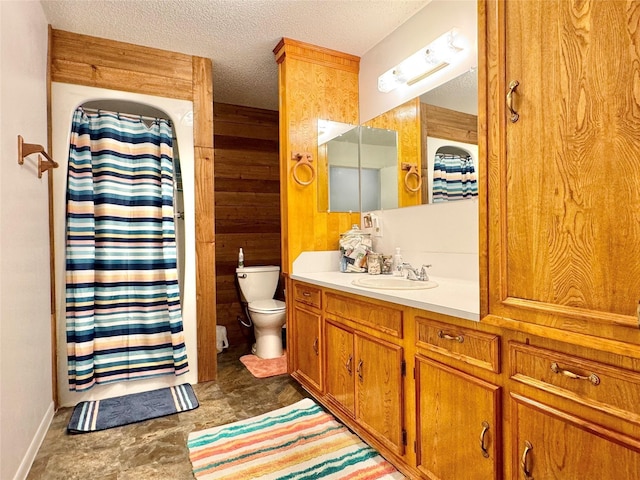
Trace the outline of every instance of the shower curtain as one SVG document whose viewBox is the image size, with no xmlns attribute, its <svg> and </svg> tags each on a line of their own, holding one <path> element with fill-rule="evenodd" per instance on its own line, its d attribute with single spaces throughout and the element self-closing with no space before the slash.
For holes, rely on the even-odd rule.
<svg viewBox="0 0 640 480">
<path fill-rule="evenodd" d="M 452 154 L 447 154 L 437 153 L 435 156 L 434 166 L 433 187 L 433 203 L 477 197 L 478 193 L 477 186 L 477 182 L 474 165 L 471 157 Z"/>
<path fill-rule="evenodd" d="M 149 127 L 141 119 L 104 111 L 89 114 L 80 107 L 74 112 L 70 144 L 67 195 L 66 260 L 66 310 L 69 389 L 77 391 L 86 390 L 97 384 L 169 374 L 181 375 L 189 371 L 184 340 L 177 270 L 173 202 L 172 128 L 169 121 L 157 118 Z"/>
</svg>

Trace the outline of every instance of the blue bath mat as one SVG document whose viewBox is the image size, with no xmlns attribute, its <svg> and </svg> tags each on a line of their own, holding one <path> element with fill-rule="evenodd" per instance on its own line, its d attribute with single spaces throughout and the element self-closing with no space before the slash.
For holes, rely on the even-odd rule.
<svg viewBox="0 0 640 480">
<path fill-rule="evenodd" d="M 75 406 L 66 432 L 75 434 L 102 430 L 125 425 L 172 414 L 191 410 L 197 408 L 199 404 L 191 385 L 187 383 L 178 386 L 163 388 L 156 390 L 132 394 L 101 400 L 80 402 Z"/>
</svg>

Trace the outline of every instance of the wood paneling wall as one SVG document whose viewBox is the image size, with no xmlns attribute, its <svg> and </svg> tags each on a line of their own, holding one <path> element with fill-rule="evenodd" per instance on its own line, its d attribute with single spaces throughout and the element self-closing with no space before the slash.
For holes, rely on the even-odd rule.
<svg viewBox="0 0 640 480">
<path fill-rule="evenodd" d="M 439 138 L 471 144 L 478 144 L 478 116 L 432 105 L 421 103 L 420 106 L 423 121 L 424 135 Z"/>
<path fill-rule="evenodd" d="M 239 297 L 235 275 L 239 247 L 243 248 L 246 266 L 267 265 L 281 265 L 280 241 L 280 200 L 278 112 L 274 111 L 217 103 L 214 107 L 215 137 L 215 198 L 217 323 L 226 327 L 230 345 L 253 342 L 252 330 L 242 326 L 236 319 L 240 316 L 246 320 Z M 282 298 L 281 289 L 276 296 Z"/>
<path fill-rule="evenodd" d="M 358 125 L 358 85 L 359 57 L 288 39 L 284 37 L 274 49 L 279 68 L 280 155 L 282 258 L 282 267 L 285 274 L 291 273 L 294 260 L 304 251 L 337 250 L 340 233 L 349 229 L 352 223 L 360 223 L 360 213 L 327 213 L 318 209 L 318 177 L 309 185 L 303 186 L 295 182 L 291 173 L 296 161 L 292 160 L 293 153 L 311 153 L 313 160 L 312 164 L 316 166 L 318 161 L 317 128 L 318 119 L 323 119 Z"/>
<path fill-rule="evenodd" d="M 196 237 L 196 278 L 198 357 L 198 381 L 206 381 L 216 379 L 217 361 L 215 331 L 216 319 L 215 262 L 213 134 L 213 97 L 212 64 L 210 59 L 198 57 L 57 30 L 52 30 L 50 38 L 50 81 L 75 84 L 193 101 L 194 121 L 195 199 Z"/>
</svg>

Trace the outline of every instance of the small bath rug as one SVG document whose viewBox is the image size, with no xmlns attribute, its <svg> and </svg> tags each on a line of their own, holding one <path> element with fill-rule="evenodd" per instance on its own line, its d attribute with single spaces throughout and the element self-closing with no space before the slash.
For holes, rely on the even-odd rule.
<svg viewBox="0 0 640 480">
<path fill-rule="evenodd" d="M 68 433 L 77 434 L 103 430 L 190 410 L 197 408 L 199 404 L 191 385 L 187 383 L 177 386 L 163 388 L 156 390 L 132 394 L 101 400 L 80 402 L 74 408 L 67 429 Z"/>
<path fill-rule="evenodd" d="M 188 437 L 189 453 L 195 479 L 240 480 L 259 479 L 263 480 L 286 479 L 294 480 L 307 479 L 338 479 L 355 478 L 364 480 L 383 479 L 404 479 L 405 477 L 375 451 L 312 400 L 307 398 L 287 407 L 248 419 L 192 433 Z"/>
<path fill-rule="evenodd" d="M 254 377 L 259 378 L 265 378 L 273 376 L 280 375 L 287 373 L 287 362 L 286 351 L 281 357 L 270 359 L 262 359 L 252 354 L 241 356 L 240 360 Z"/>
</svg>

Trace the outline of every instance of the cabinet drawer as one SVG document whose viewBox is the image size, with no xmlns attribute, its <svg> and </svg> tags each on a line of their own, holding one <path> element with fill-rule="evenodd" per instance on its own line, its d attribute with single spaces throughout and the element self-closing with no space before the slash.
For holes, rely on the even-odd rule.
<svg viewBox="0 0 640 480">
<path fill-rule="evenodd" d="M 515 342 L 510 342 L 510 369 L 511 379 L 597 409 L 621 418 L 640 424 L 640 373 L 567 354 Z"/>
<path fill-rule="evenodd" d="M 326 304 L 326 313 L 350 320 L 388 334 L 401 339 L 403 335 L 403 314 L 402 310 L 382 305 L 359 301 L 354 299 L 330 293 L 327 293 L 325 298 Z"/>
<path fill-rule="evenodd" d="M 499 336 L 423 318 L 416 317 L 416 343 L 417 347 L 438 353 L 457 360 L 495 372 L 499 374 Z"/>
<path fill-rule="evenodd" d="M 294 283 L 293 290 L 294 288 L 294 300 L 300 302 L 304 303 L 317 308 L 321 308 L 321 289 L 304 284 Z"/>
</svg>

